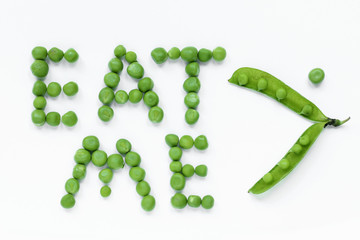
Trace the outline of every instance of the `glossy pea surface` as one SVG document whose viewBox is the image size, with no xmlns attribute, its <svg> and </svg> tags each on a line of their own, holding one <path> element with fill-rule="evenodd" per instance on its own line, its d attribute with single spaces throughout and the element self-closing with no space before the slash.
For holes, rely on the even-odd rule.
<svg viewBox="0 0 360 240">
<path fill-rule="evenodd" d="M 106 105 L 101 106 L 98 110 L 98 116 L 102 121 L 106 122 L 110 121 L 113 117 L 114 116 L 114 112 L 112 108 Z"/>
<path fill-rule="evenodd" d="M 151 55 L 151 56 L 155 63 L 160 64 L 164 63 L 167 60 L 168 56 L 168 55 L 165 49 L 160 47 L 159 47 L 152 50 Z"/>
<path fill-rule="evenodd" d="M 207 176 L 207 173 L 208 169 L 206 165 L 198 165 L 195 169 L 195 174 L 201 177 L 203 177 Z"/>
<path fill-rule="evenodd" d="M 124 162 L 123 157 L 119 154 L 113 154 L 109 156 L 107 160 L 107 164 L 110 169 L 117 170 L 124 167 Z"/>
<path fill-rule="evenodd" d="M 199 79 L 196 77 L 188 77 L 190 78 L 186 79 L 183 85 L 183 89 L 187 92 L 189 93 L 190 92 L 199 92 L 200 88 L 201 88 L 201 84 Z"/>
<path fill-rule="evenodd" d="M 76 83 L 72 81 L 67 83 L 63 86 L 63 91 L 65 94 L 65 95 L 69 96 L 73 96 L 77 94 L 79 89 L 77 83 Z"/>
<path fill-rule="evenodd" d="M 60 95 L 61 91 L 61 85 L 59 83 L 55 82 L 52 82 L 48 84 L 47 88 L 47 92 L 50 97 L 56 97 Z"/>
<path fill-rule="evenodd" d="M 129 94 L 129 101 L 132 103 L 139 103 L 143 97 L 143 93 L 137 89 L 134 89 L 130 91 Z"/>
<path fill-rule="evenodd" d="M 171 178 L 170 181 L 170 185 L 174 190 L 179 191 L 184 189 L 186 180 L 185 179 L 184 175 L 180 173 L 174 173 Z"/>
<path fill-rule="evenodd" d="M 152 211 L 154 209 L 156 202 L 154 197 L 150 195 L 148 195 L 144 197 L 141 202 L 141 207 L 142 205 L 143 210 L 148 211 Z"/>
<path fill-rule="evenodd" d="M 198 94 L 194 92 L 191 92 L 189 93 L 185 96 L 184 101 L 185 105 L 189 108 L 195 108 L 199 105 L 200 101 Z"/>
<path fill-rule="evenodd" d="M 199 135 L 199 136 L 195 138 L 194 144 L 195 148 L 197 148 L 199 150 L 204 150 L 208 148 L 208 141 L 206 136 L 204 135 Z"/>
<path fill-rule="evenodd" d="M 138 63 L 138 62 L 134 62 L 130 64 L 127 68 L 127 72 L 129 75 L 130 76 L 136 79 L 141 79 L 143 77 L 144 73 L 144 69 L 141 64 Z"/>
<path fill-rule="evenodd" d="M 194 143 L 194 142 L 193 138 L 189 135 L 185 135 L 180 138 L 179 143 L 180 147 L 184 149 L 189 149 L 193 147 Z"/>
<path fill-rule="evenodd" d="M 174 147 L 178 145 L 179 141 L 179 137 L 175 134 L 167 134 L 165 137 L 165 141 L 168 146 L 170 147 Z"/>
<path fill-rule="evenodd" d="M 188 63 L 185 68 L 186 73 L 191 77 L 197 77 L 199 75 L 200 71 L 200 67 L 198 63 L 196 62 L 190 62 L 192 63 Z"/>
<path fill-rule="evenodd" d="M 175 194 L 171 199 L 171 203 L 174 208 L 181 209 L 185 208 L 187 204 L 187 199 L 185 195 L 181 193 L 175 193 Z"/>
<path fill-rule="evenodd" d="M 137 183 L 136 188 L 137 193 L 141 196 L 145 196 L 149 194 L 151 190 L 151 188 L 149 184 L 145 181 L 141 181 Z"/>
<path fill-rule="evenodd" d="M 132 51 L 127 51 L 129 52 L 126 52 L 125 56 L 125 60 L 130 64 L 137 61 L 137 57 L 136 53 Z"/>
<path fill-rule="evenodd" d="M 33 111 L 31 115 L 32 121 L 36 126 L 43 126 L 45 123 L 46 119 L 46 115 L 44 111 L 42 110 L 37 109 Z"/>
<path fill-rule="evenodd" d="M 106 87 L 102 89 L 101 90 L 99 93 L 98 97 L 100 101 L 104 104 L 109 105 L 107 104 L 111 104 L 115 97 L 115 95 L 113 89 L 109 88 L 110 87 Z"/>
<path fill-rule="evenodd" d="M 73 63 L 77 61 L 79 57 L 79 55 L 75 49 L 71 48 L 67 50 L 64 55 L 65 61 L 66 59 L 69 63 Z"/>
<path fill-rule="evenodd" d="M 66 112 L 64 115 L 63 114 L 61 120 L 64 125 L 70 127 L 72 127 L 76 125 L 78 121 L 78 118 L 75 112 L 71 111 Z"/>
<path fill-rule="evenodd" d="M 118 58 L 113 58 L 109 61 L 108 66 L 109 70 L 112 72 L 116 73 L 120 73 L 123 69 L 123 65 L 122 61 Z"/>
<path fill-rule="evenodd" d="M 159 106 L 155 106 L 151 108 L 150 109 L 148 115 L 149 120 L 154 123 L 158 123 L 161 122 L 164 116 L 164 112 L 163 112 L 162 108 L 158 107 Z"/>
<path fill-rule="evenodd" d="M 111 192 L 111 188 L 108 186 L 107 185 L 103 186 L 100 190 L 100 195 L 105 198 L 110 196 L 112 191 Z"/>
<path fill-rule="evenodd" d="M 139 154 L 135 152 L 131 151 L 127 153 L 125 157 L 125 161 L 127 165 L 131 167 L 135 167 L 139 165 L 141 162 L 141 158 Z"/>
<path fill-rule="evenodd" d="M 186 177 L 188 178 L 193 176 L 195 171 L 193 166 L 189 164 L 185 164 L 182 168 L 182 174 Z"/>
<path fill-rule="evenodd" d="M 197 110 L 193 109 L 188 109 L 185 114 L 185 119 L 186 123 L 190 124 L 188 125 L 192 125 L 194 124 L 198 121 L 199 117 L 199 112 Z"/>
<path fill-rule="evenodd" d="M 46 121 L 48 125 L 53 126 L 57 126 L 59 125 L 61 121 L 61 117 L 59 113 L 57 112 L 51 112 L 47 113 L 46 117 Z"/>
<path fill-rule="evenodd" d="M 197 208 L 198 207 L 201 205 L 201 198 L 199 196 L 195 195 L 190 195 L 188 198 L 188 205 L 191 207 Z"/>
<path fill-rule="evenodd" d="M 97 150 L 92 153 L 91 160 L 94 165 L 98 167 L 101 167 L 105 165 L 107 161 L 107 155 L 104 151 L 100 150 Z"/>
<path fill-rule="evenodd" d="M 75 199 L 73 195 L 71 194 L 67 194 L 63 196 L 60 202 L 62 207 L 68 209 L 68 208 L 72 208 L 75 204 Z"/>
<path fill-rule="evenodd" d="M 33 105 L 36 109 L 40 109 L 41 110 L 45 108 L 47 104 L 47 103 L 46 99 L 42 96 L 38 96 L 34 99 L 33 104 Z"/>
<path fill-rule="evenodd" d="M 175 146 L 176 147 L 171 147 L 169 151 L 169 155 L 170 157 L 173 161 L 179 161 L 181 159 L 182 155 L 182 151 L 179 147 Z"/>
<path fill-rule="evenodd" d="M 115 98 L 115 102 L 119 104 L 126 104 L 124 103 L 128 102 L 129 97 L 127 93 L 123 90 L 120 90 L 116 92 L 114 98 Z"/>
<path fill-rule="evenodd" d="M 35 60 L 30 67 L 33 74 L 35 76 L 39 78 L 43 78 L 46 77 L 49 71 L 49 67 L 47 63 L 43 60 Z"/>
<path fill-rule="evenodd" d="M 137 182 L 139 182 L 143 180 L 144 180 L 146 173 L 144 169 L 140 167 L 132 167 L 129 172 L 129 175 L 131 179 Z"/>
<path fill-rule="evenodd" d="M 69 194 L 74 194 L 78 192 L 80 187 L 80 185 L 77 179 L 73 178 L 71 178 L 67 180 L 65 184 L 65 188 L 66 192 L 71 193 Z"/>
<path fill-rule="evenodd" d="M 315 84 L 318 84 L 322 82 L 325 76 L 325 75 L 324 71 L 320 68 L 315 68 L 311 70 L 308 76 L 310 81 Z"/>
<path fill-rule="evenodd" d="M 51 48 L 48 52 L 48 56 L 51 61 L 55 62 L 59 62 L 63 59 L 64 55 L 64 52 L 58 48 L 55 47 Z"/>
<path fill-rule="evenodd" d="M 183 60 L 187 62 L 195 62 L 197 60 L 197 56 L 198 52 L 196 48 L 189 46 L 191 47 L 186 47 L 181 50 L 181 54 L 180 55 Z"/>
<path fill-rule="evenodd" d="M 43 81 L 39 80 L 36 80 L 34 84 L 32 89 L 32 93 L 36 96 L 43 96 L 45 95 L 47 91 L 47 87 L 45 83 Z"/>
<path fill-rule="evenodd" d="M 172 161 L 170 164 L 169 168 L 171 169 L 169 170 L 175 173 L 180 173 L 182 169 L 182 163 L 179 161 Z"/>
<path fill-rule="evenodd" d="M 102 169 L 99 173 L 99 178 L 102 182 L 106 184 L 111 182 L 111 181 L 113 177 L 113 171 L 110 169 L 108 168 L 104 168 L 106 169 Z"/>
<path fill-rule="evenodd" d="M 212 56 L 212 51 L 208 49 L 203 48 L 201 49 L 200 49 L 198 53 L 198 57 L 199 61 L 204 62 L 209 62 L 207 61 L 211 60 Z"/>
<path fill-rule="evenodd" d="M 117 58 L 121 58 L 125 56 L 126 52 L 126 48 L 122 45 L 118 45 L 114 50 L 114 54 Z"/>
<path fill-rule="evenodd" d="M 148 77 L 146 77 L 142 79 L 138 82 L 138 88 L 141 92 L 145 93 L 153 89 L 154 85 L 154 83 L 152 79 Z"/>
<path fill-rule="evenodd" d="M 222 47 L 216 47 L 213 51 L 213 56 L 214 60 L 219 61 L 223 61 L 226 57 L 226 50 Z"/>
<path fill-rule="evenodd" d="M 73 178 L 80 180 L 85 178 L 86 174 L 86 166 L 83 164 L 76 164 L 73 169 L 73 170 L 72 174 Z"/>
<path fill-rule="evenodd" d="M 201 203 L 202 207 L 205 209 L 211 209 L 214 205 L 214 199 L 211 195 L 207 195 L 203 197 Z"/>
<path fill-rule="evenodd" d="M 153 107 L 157 105 L 158 105 L 159 101 L 159 98 L 157 94 L 153 91 L 149 91 L 144 94 L 144 103 L 149 107 Z"/>
<path fill-rule="evenodd" d="M 116 143 L 116 147 L 117 151 L 121 154 L 126 154 L 131 151 L 132 146 L 130 142 L 126 139 L 119 139 Z"/>
<path fill-rule="evenodd" d="M 46 48 L 41 46 L 36 46 L 38 47 L 34 47 L 32 51 L 32 55 L 35 60 L 45 60 L 47 56 L 47 50 Z"/>
<path fill-rule="evenodd" d="M 180 49 L 176 47 L 171 48 L 168 52 L 168 57 L 173 60 L 175 60 L 179 58 L 181 53 Z"/>
<path fill-rule="evenodd" d="M 90 135 L 86 137 L 85 137 L 82 142 L 82 146 L 85 147 L 83 148 L 89 151 L 95 151 L 99 148 L 100 144 L 99 140 L 96 136 Z"/>
<path fill-rule="evenodd" d="M 78 149 L 75 154 L 74 157 L 74 159 L 76 163 L 81 164 L 87 165 L 91 160 L 91 153 L 88 151 L 84 149 Z"/>
<path fill-rule="evenodd" d="M 110 88 L 116 88 L 118 85 L 120 81 L 120 78 L 118 74 L 113 72 L 111 72 L 107 73 L 104 77 L 104 83 Z"/>
</svg>

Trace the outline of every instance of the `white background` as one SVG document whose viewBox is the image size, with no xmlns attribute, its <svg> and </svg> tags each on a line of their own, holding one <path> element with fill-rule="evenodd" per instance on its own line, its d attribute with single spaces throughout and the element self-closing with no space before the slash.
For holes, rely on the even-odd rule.
<svg viewBox="0 0 360 240">
<path fill-rule="evenodd" d="M 339 1 L 225 1 L 145 1 L 80 1 L 0 0 L 0 93 L 1 107 L 0 130 L 0 239 L 241 239 L 359 239 L 360 207 L 359 160 L 359 126 L 360 2 L 347 0 Z M 351 115 L 351 121 L 339 128 L 326 128 L 299 166 L 282 182 L 270 191 L 260 196 L 248 195 L 247 190 L 265 173 L 277 163 L 311 122 L 299 116 L 266 96 L 230 84 L 226 81 L 236 69 L 245 66 L 259 68 L 276 76 L 317 104 L 327 116 L 343 119 Z M 64 210 L 58 202 L 65 193 L 64 183 L 70 177 L 74 165 L 73 154 L 81 145 L 82 138 L 91 134 L 98 136 L 101 142 L 101 148 L 110 154 L 115 152 L 115 141 L 120 138 L 128 138 L 143 158 L 142 164 L 157 202 L 156 209 L 148 214 L 140 208 L 141 198 L 136 194 L 135 184 L 128 176 L 128 167 L 116 173 L 111 184 L 113 194 L 106 200 L 99 195 L 101 184 L 97 177 L 98 169 L 89 165 L 86 179 L 81 182 L 81 190 L 76 196 L 77 204 L 72 210 Z M 165 116 L 161 124 L 154 125 L 147 119 L 147 107 L 143 104 L 120 106 L 114 106 L 115 117 L 106 125 L 97 118 L 97 110 L 100 105 L 96 95 L 104 85 L 102 76 L 108 71 L 107 63 L 113 56 L 113 48 L 119 44 L 124 44 L 128 50 L 134 50 L 146 72 L 154 81 Z M 38 45 L 66 49 L 73 47 L 80 53 L 80 60 L 75 64 L 51 64 L 46 83 L 57 81 L 63 85 L 69 81 L 76 81 L 80 88 L 79 94 L 71 99 L 62 95 L 56 100 L 48 99 L 47 111 L 57 111 L 62 114 L 72 109 L 79 115 L 79 123 L 73 128 L 44 126 L 39 128 L 33 125 L 30 118 L 34 96 L 30 93 L 35 79 L 29 69 L 32 62 L 31 49 Z M 203 154 L 193 150 L 185 152 L 183 162 L 195 165 L 203 163 L 209 166 L 208 178 L 202 179 L 194 177 L 188 182 L 184 194 L 214 195 L 216 203 L 212 210 L 194 209 L 174 210 L 169 203 L 171 195 L 168 149 L 163 139 L 170 132 L 195 136 L 205 133 L 211 146 Z M 151 60 L 150 51 L 159 45 L 168 49 L 174 46 L 181 48 L 190 45 L 212 49 L 219 45 L 226 48 L 228 55 L 223 63 L 210 62 L 201 66 L 200 120 L 193 128 L 185 124 L 182 83 L 186 77 L 182 61 L 169 61 L 159 67 Z M 309 82 L 306 75 L 314 66 L 325 69 L 326 78 L 317 88 Z M 136 87 L 136 82 L 122 73 L 119 87 L 128 90 Z"/>
</svg>

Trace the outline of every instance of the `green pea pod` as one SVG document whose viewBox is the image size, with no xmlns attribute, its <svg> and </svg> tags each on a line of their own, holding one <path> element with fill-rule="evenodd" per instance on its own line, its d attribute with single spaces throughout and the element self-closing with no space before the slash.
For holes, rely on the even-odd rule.
<svg viewBox="0 0 360 240">
<path fill-rule="evenodd" d="M 297 141 L 293 146 L 287 153 L 282 160 L 281 159 L 275 167 L 274 167 L 257 182 L 249 191 L 254 194 L 259 194 L 264 192 L 268 190 L 274 186 L 289 174 L 297 165 L 304 157 L 307 152 L 318 137 L 322 131 L 327 125 L 327 123 L 315 123 L 306 130 Z"/>
</svg>

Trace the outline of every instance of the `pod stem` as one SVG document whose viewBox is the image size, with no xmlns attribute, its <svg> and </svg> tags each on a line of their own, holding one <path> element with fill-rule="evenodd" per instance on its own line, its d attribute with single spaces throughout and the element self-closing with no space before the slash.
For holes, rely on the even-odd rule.
<svg viewBox="0 0 360 240">
<path fill-rule="evenodd" d="M 350 120 L 350 117 L 348 117 L 348 118 L 342 121 L 337 119 L 333 119 L 329 118 L 329 120 L 327 124 L 326 123 L 325 127 L 329 125 L 336 127 L 343 125 L 345 123 Z"/>
</svg>

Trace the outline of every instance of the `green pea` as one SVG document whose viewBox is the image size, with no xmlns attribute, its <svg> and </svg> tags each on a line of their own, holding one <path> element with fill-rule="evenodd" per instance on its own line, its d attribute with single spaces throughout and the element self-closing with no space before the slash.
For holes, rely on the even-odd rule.
<svg viewBox="0 0 360 240">
<path fill-rule="evenodd" d="M 173 207 L 179 209 L 183 209 L 187 204 L 187 199 L 185 195 L 180 193 L 175 193 L 175 194 L 171 199 L 171 203 Z"/>
<path fill-rule="evenodd" d="M 154 83 L 151 78 L 147 77 L 146 77 L 142 79 L 138 82 L 138 89 L 142 92 L 144 93 L 153 89 L 154 85 Z"/>
<path fill-rule="evenodd" d="M 124 104 L 128 101 L 129 97 L 127 93 L 123 90 L 120 90 L 116 92 L 115 95 L 115 102 L 119 104 Z"/>
<path fill-rule="evenodd" d="M 131 51 L 130 51 L 126 53 L 125 56 L 125 60 L 130 64 L 137 61 L 137 56 L 135 52 Z"/>
<path fill-rule="evenodd" d="M 109 186 L 105 185 L 100 189 L 100 195 L 105 198 L 110 196 L 111 194 L 111 188 Z"/>
<path fill-rule="evenodd" d="M 87 165 L 91 160 L 91 156 L 90 152 L 84 149 L 78 149 L 75 154 L 74 157 L 75 162 L 79 164 L 82 164 Z"/>
<path fill-rule="evenodd" d="M 124 139 L 119 139 L 116 143 L 116 147 L 117 151 L 121 154 L 126 154 L 131 151 L 132 145 L 131 147 L 131 143 L 128 140 Z"/>
<path fill-rule="evenodd" d="M 195 195 L 190 195 L 188 198 L 188 204 L 190 207 L 194 207 L 196 208 L 200 206 L 201 204 L 201 198 L 199 196 Z"/>
<path fill-rule="evenodd" d="M 213 51 L 213 56 L 214 60 L 219 61 L 223 61 L 225 59 L 226 55 L 226 50 L 224 48 L 220 47 L 216 47 Z"/>
<path fill-rule="evenodd" d="M 310 139 L 308 135 L 304 135 L 300 137 L 299 142 L 302 146 L 306 146 L 310 143 Z"/>
<path fill-rule="evenodd" d="M 206 165 L 198 165 L 195 169 L 196 176 L 197 175 L 201 177 L 206 177 L 207 175 L 207 170 L 208 170 Z"/>
<path fill-rule="evenodd" d="M 278 164 L 279 167 L 283 170 L 287 170 L 289 168 L 290 164 L 289 160 L 288 160 L 284 158 L 285 159 L 280 160 Z"/>
<path fill-rule="evenodd" d="M 185 114 L 185 120 L 189 125 L 193 125 L 194 124 L 198 121 L 199 117 L 199 112 L 197 110 L 193 109 L 188 109 Z"/>
<path fill-rule="evenodd" d="M 113 177 L 113 171 L 110 169 L 108 168 L 104 168 L 106 169 L 102 169 L 99 173 L 99 178 L 102 182 L 106 184 L 111 182 L 111 181 Z"/>
<path fill-rule="evenodd" d="M 152 211 L 154 209 L 156 202 L 154 197 L 150 195 L 145 196 L 142 200 L 141 203 L 142 208 L 146 211 Z"/>
<path fill-rule="evenodd" d="M 77 115 L 73 111 L 69 111 L 67 112 L 63 115 L 62 116 L 62 122 L 65 126 L 72 127 L 76 125 L 78 121 Z"/>
<path fill-rule="evenodd" d="M 127 72 L 129 75 L 130 76 L 136 79 L 141 79 L 143 77 L 144 73 L 144 69 L 138 62 L 134 62 L 130 64 L 127 68 Z"/>
<path fill-rule="evenodd" d="M 115 97 L 113 89 L 109 88 L 110 87 L 106 87 L 102 89 L 99 93 L 98 97 L 99 99 L 102 103 L 107 105 L 111 104 Z"/>
<path fill-rule="evenodd" d="M 148 117 L 150 121 L 154 123 L 158 123 L 162 121 L 164 115 L 163 111 L 160 107 L 156 106 L 153 107 L 149 110 Z"/>
<path fill-rule="evenodd" d="M 311 70 L 308 76 L 310 81 L 315 84 L 318 84 L 322 82 L 325 76 L 325 74 L 323 70 L 319 68 L 315 68 Z"/>
<path fill-rule="evenodd" d="M 131 151 L 127 153 L 125 157 L 125 161 L 127 165 L 131 167 L 135 167 L 139 165 L 141 162 L 141 158 L 139 154 L 135 152 Z"/>
<path fill-rule="evenodd" d="M 47 63 L 43 60 L 35 60 L 30 67 L 33 74 L 35 76 L 39 78 L 43 78 L 46 77 L 49 71 L 49 67 Z"/>
<path fill-rule="evenodd" d="M 48 53 L 49 59 L 54 62 L 59 62 L 63 59 L 64 55 L 64 52 L 61 50 L 55 47 L 54 47 L 50 49 Z"/>
<path fill-rule="evenodd" d="M 97 150 L 92 153 L 92 155 L 91 160 L 94 165 L 98 167 L 101 167 L 105 165 L 107 161 L 107 155 L 104 151 L 100 150 Z"/>
<path fill-rule="evenodd" d="M 43 110 L 39 110 L 37 109 L 33 111 L 31 115 L 32 121 L 36 126 L 43 126 L 45 124 L 46 118 L 45 112 Z"/>
<path fill-rule="evenodd" d="M 79 55 L 75 49 L 71 48 L 69 49 L 65 52 L 64 57 L 69 63 L 73 63 L 77 61 L 79 57 Z"/>
<path fill-rule="evenodd" d="M 122 45 L 118 45 L 114 50 L 114 55 L 118 58 L 123 58 L 121 57 L 125 56 L 126 52 L 126 48 Z"/>
<path fill-rule="evenodd" d="M 214 199 L 211 195 L 207 195 L 205 196 L 204 196 L 201 202 L 202 207 L 205 209 L 211 209 L 214 205 Z"/>
<path fill-rule="evenodd" d="M 83 164 L 76 164 L 73 169 L 72 176 L 76 179 L 80 180 L 85 178 L 86 174 L 86 166 Z"/>
<path fill-rule="evenodd" d="M 278 100 L 282 100 L 286 98 L 287 94 L 286 90 L 283 88 L 281 88 L 276 91 L 276 96 Z"/>
<path fill-rule="evenodd" d="M 107 164 L 110 169 L 117 170 L 124 167 L 124 162 L 123 157 L 119 154 L 113 154 L 108 157 Z"/>
<path fill-rule="evenodd" d="M 181 53 L 179 48 L 175 47 L 171 48 L 168 52 L 168 55 L 170 59 L 175 60 L 179 58 Z"/>
<path fill-rule="evenodd" d="M 141 181 L 137 183 L 136 188 L 137 193 L 141 196 L 146 196 L 150 193 L 151 189 L 150 185 L 145 181 Z"/>
<path fill-rule="evenodd" d="M 165 141 L 168 146 L 170 147 L 174 147 L 178 145 L 179 141 L 179 137 L 175 134 L 167 134 L 165 137 Z"/>
<path fill-rule="evenodd" d="M 302 110 L 301 113 L 302 115 L 309 116 L 313 111 L 313 109 L 311 105 L 305 105 Z"/>
<path fill-rule="evenodd" d="M 258 82 L 257 87 L 258 91 L 261 91 L 267 89 L 268 83 L 265 79 L 261 78 L 260 78 Z"/>
<path fill-rule="evenodd" d="M 61 91 L 61 85 L 59 83 L 55 82 L 50 82 L 52 83 L 49 83 L 47 88 L 47 92 L 50 97 L 56 97 L 60 95 Z"/>
<path fill-rule="evenodd" d="M 84 148 L 85 149 L 92 152 L 98 150 L 100 146 L 100 144 L 99 139 L 95 136 L 92 135 L 85 137 L 82 142 L 82 145 Z"/>
<path fill-rule="evenodd" d="M 122 61 L 118 58 L 113 58 L 109 61 L 108 66 L 111 72 L 118 73 L 120 73 L 123 69 L 123 65 Z"/>
<path fill-rule="evenodd" d="M 185 70 L 187 74 L 191 77 L 197 77 L 199 75 L 200 71 L 200 67 L 198 63 L 196 62 L 192 62 L 187 64 Z"/>
<path fill-rule="evenodd" d="M 101 106 L 98 110 L 98 115 L 101 120 L 105 122 L 107 122 L 111 120 L 113 118 L 114 112 L 112 108 L 106 105 Z"/>
<path fill-rule="evenodd" d="M 182 169 L 182 163 L 179 161 L 173 161 L 169 164 L 171 165 L 169 166 L 171 171 L 175 173 L 180 173 Z"/>
<path fill-rule="evenodd" d="M 208 148 L 208 142 L 206 136 L 202 135 L 200 135 L 195 139 L 194 144 L 196 149 L 197 148 L 199 150 L 204 150 Z"/>
<path fill-rule="evenodd" d="M 179 191 L 184 189 L 185 185 L 185 178 L 183 174 L 179 173 L 174 173 L 171 178 L 170 181 L 170 185 L 174 190 Z"/>
<path fill-rule="evenodd" d="M 271 183 L 273 180 L 273 175 L 271 173 L 267 173 L 262 177 L 264 178 L 262 178 L 265 183 Z"/>
<path fill-rule="evenodd" d="M 157 105 L 158 105 L 159 101 L 159 97 L 158 96 L 155 92 L 151 91 L 149 91 L 144 94 L 144 103 L 149 107 L 153 107 Z"/>
<path fill-rule="evenodd" d="M 44 96 L 46 94 L 47 88 L 45 83 L 39 80 L 38 80 L 34 83 L 33 87 L 32 92 L 35 96 Z"/>
<path fill-rule="evenodd" d="M 237 78 L 238 84 L 241 86 L 246 85 L 248 82 L 248 76 L 245 74 L 239 74 Z"/>
<path fill-rule="evenodd" d="M 177 161 L 181 159 L 182 155 L 182 150 L 178 147 L 171 147 L 169 151 L 169 155 L 172 160 Z"/>
<path fill-rule="evenodd" d="M 65 189 L 67 193 L 74 194 L 78 192 L 80 187 L 80 185 L 77 179 L 73 178 L 71 178 L 67 180 L 65 184 Z"/>
<path fill-rule="evenodd" d="M 207 62 L 212 58 L 212 54 L 211 50 L 203 48 L 201 49 L 200 49 L 198 53 L 198 57 L 199 61 L 203 62 Z"/>
<path fill-rule="evenodd" d="M 296 144 L 292 147 L 291 151 L 295 153 L 296 154 L 300 154 L 302 150 L 302 146 L 300 144 Z"/>
<path fill-rule="evenodd" d="M 191 77 L 187 79 L 186 79 L 183 85 L 184 90 L 187 92 L 198 92 L 200 89 L 201 85 L 199 79 L 196 77 Z"/>
<path fill-rule="evenodd" d="M 194 92 L 191 92 L 189 93 L 185 96 L 184 101 L 185 105 L 189 108 L 195 108 L 199 105 L 200 101 L 198 94 Z"/>
<path fill-rule="evenodd" d="M 195 62 L 197 59 L 197 54 L 198 52 L 196 48 L 194 47 L 186 47 L 181 50 L 181 57 L 184 61 L 189 62 Z"/>
<path fill-rule="evenodd" d="M 137 182 L 138 182 L 142 181 L 145 177 L 146 173 L 144 169 L 140 167 L 132 167 L 129 172 L 129 175 L 131 179 Z"/>
<path fill-rule="evenodd" d="M 67 209 L 72 208 L 75 204 L 75 199 L 73 195 L 71 194 L 65 194 L 67 195 L 63 196 L 60 203 L 61 203 L 62 207 Z"/>
<path fill-rule="evenodd" d="M 41 46 L 36 46 L 38 47 L 34 47 L 32 51 L 32 55 L 35 60 L 45 60 L 47 56 L 47 50 L 46 48 Z"/>
<path fill-rule="evenodd" d="M 194 141 L 192 137 L 188 135 L 185 135 L 181 137 L 179 143 L 180 147 L 184 149 L 189 149 L 193 147 L 194 143 Z"/>
<path fill-rule="evenodd" d="M 63 86 L 63 91 L 65 94 L 65 95 L 69 96 L 73 96 L 77 94 L 79 89 L 77 83 L 76 83 L 72 81 L 67 83 Z"/>
<path fill-rule="evenodd" d="M 156 49 L 152 50 L 151 55 L 152 58 L 156 64 L 161 64 L 165 62 L 167 60 L 168 56 L 166 50 L 164 48 L 158 47 L 160 48 L 154 48 Z"/>
<path fill-rule="evenodd" d="M 188 178 L 193 176 L 194 174 L 194 168 L 193 166 L 189 164 L 185 164 L 182 169 L 182 173 L 185 177 L 189 177 Z"/>
<path fill-rule="evenodd" d="M 130 91 L 129 94 L 129 100 L 130 102 L 136 104 L 134 103 L 139 103 L 141 100 L 143 96 L 143 93 L 141 92 L 137 89 L 134 89 Z"/>
<path fill-rule="evenodd" d="M 46 118 L 46 122 L 49 124 L 47 125 L 54 126 L 58 126 L 60 124 L 61 118 L 60 114 L 57 112 L 51 112 L 47 113 Z"/>
<path fill-rule="evenodd" d="M 33 105 L 36 109 L 40 109 L 40 110 L 45 108 L 47 103 L 46 99 L 42 96 L 38 96 L 34 99 L 33 104 Z"/>
<path fill-rule="evenodd" d="M 118 85 L 120 81 L 120 78 L 118 74 L 113 72 L 108 72 L 110 73 L 105 74 L 104 78 L 104 82 L 106 85 L 107 86 L 111 88 L 116 88 Z"/>
</svg>

